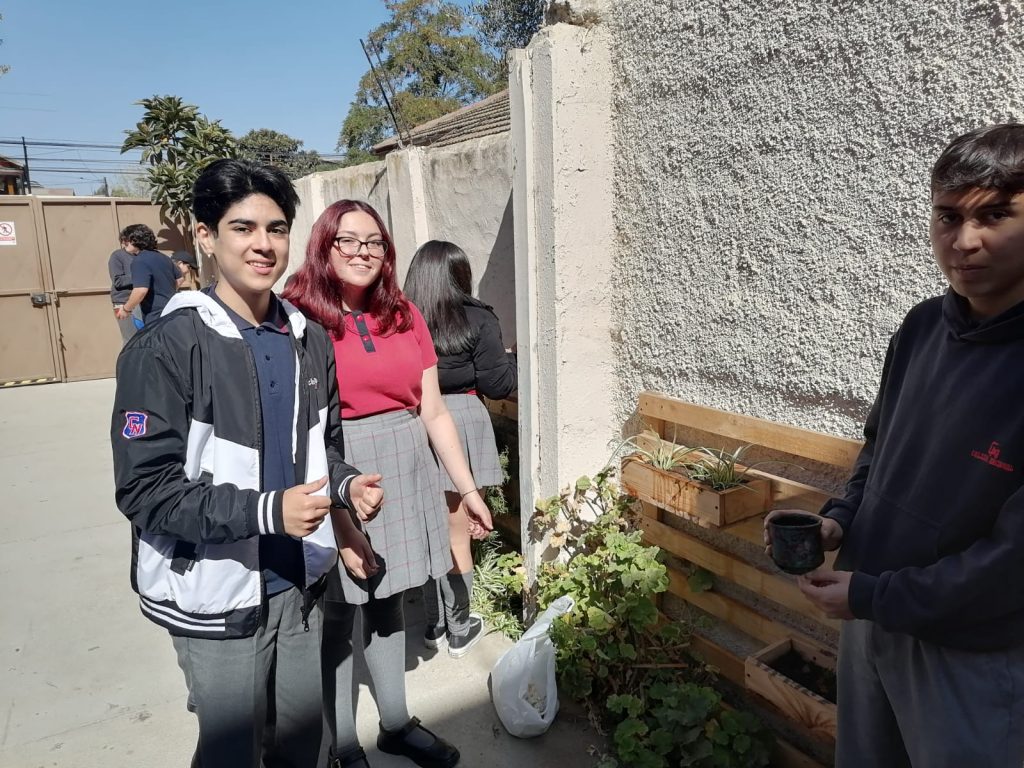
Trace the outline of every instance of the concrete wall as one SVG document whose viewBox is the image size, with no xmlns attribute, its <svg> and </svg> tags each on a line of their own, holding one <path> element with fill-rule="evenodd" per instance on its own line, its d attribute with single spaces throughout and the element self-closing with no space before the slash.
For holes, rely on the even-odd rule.
<svg viewBox="0 0 1024 768">
<path fill-rule="evenodd" d="M 610 445 L 619 431 L 611 398 L 615 390 L 613 349 L 609 333 L 609 319 L 615 312 L 612 266 L 617 254 L 612 216 L 613 188 L 610 45 L 607 27 L 586 28 L 562 24 L 543 29 L 525 50 L 512 53 L 510 84 L 514 181 L 514 212 L 519 349 L 520 487 L 524 504 L 551 495 L 581 475 L 597 472 L 609 457 Z"/>
<path fill-rule="evenodd" d="M 295 182 L 301 202 L 292 231 L 289 275 L 301 267 L 311 226 L 326 206 L 337 200 L 348 198 L 366 200 L 383 216 L 396 243 L 399 283 L 403 281 L 415 248 L 428 239 L 447 239 L 460 245 L 471 258 L 478 297 L 492 305 L 501 320 L 505 343 L 511 345 L 516 339 L 514 253 L 511 211 L 511 173 L 509 155 L 509 135 L 505 133 L 437 149 L 414 147 L 389 154 L 384 160 L 329 172 L 313 174 Z"/>
<path fill-rule="evenodd" d="M 719 0 L 699 3 L 658 0 L 621 0 L 607 16 L 615 35 L 616 224 L 620 238 L 614 273 L 617 288 L 618 388 L 616 404 L 623 421 L 633 411 L 638 390 L 653 388 L 700 403 L 854 437 L 874 395 L 887 340 L 909 306 L 945 287 L 929 255 L 927 175 L 936 155 L 951 137 L 978 124 L 1024 118 L 1024 46 L 1021 2 L 892 0 L 886 3 L 791 0 Z"/>
</svg>

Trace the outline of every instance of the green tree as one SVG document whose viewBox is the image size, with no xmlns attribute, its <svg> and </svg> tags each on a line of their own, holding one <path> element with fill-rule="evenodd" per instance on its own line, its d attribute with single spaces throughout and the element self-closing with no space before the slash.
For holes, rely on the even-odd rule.
<svg viewBox="0 0 1024 768">
<path fill-rule="evenodd" d="M 217 121 L 211 121 L 199 113 L 198 107 L 184 103 L 181 98 L 174 96 L 156 96 L 135 102 L 146 110 L 134 130 L 129 130 L 121 149 L 121 154 L 136 149 L 142 149 L 141 163 L 148 166 L 147 178 L 151 200 L 165 207 L 170 216 L 185 224 L 190 235 L 192 230 L 191 207 L 191 192 L 193 184 L 203 168 L 215 159 L 236 156 L 236 142 L 228 130 Z"/>
<path fill-rule="evenodd" d="M 367 46 L 381 62 L 376 74 L 395 94 L 393 106 L 403 131 L 411 127 L 438 117 L 497 91 L 495 58 L 485 51 L 478 39 L 468 31 L 468 19 L 462 8 L 447 0 L 384 0 L 392 18 L 374 30 L 368 35 Z M 372 160 L 371 147 L 395 131 L 373 72 L 369 70 L 360 80 L 358 91 L 341 128 L 337 149 L 346 152 L 346 164 L 351 165 Z"/>
<path fill-rule="evenodd" d="M 544 23 L 545 0 L 483 0 L 472 5 L 474 25 L 485 48 L 495 56 L 501 67 L 502 79 L 504 79 L 504 62 L 509 51 L 515 48 L 524 48 Z"/>
<path fill-rule="evenodd" d="M 303 142 L 280 132 L 265 128 L 251 130 L 238 140 L 238 157 L 260 163 L 273 165 L 282 169 L 293 179 L 301 177 L 317 170 L 323 166 L 324 162 L 316 151 L 301 150 Z"/>
<path fill-rule="evenodd" d="M 108 194 L 113 197 L 136 198 L 150 198 L 150 188 L 145 176 L 134 174 L 123 174 L 111 180 Z"/>
</svg>

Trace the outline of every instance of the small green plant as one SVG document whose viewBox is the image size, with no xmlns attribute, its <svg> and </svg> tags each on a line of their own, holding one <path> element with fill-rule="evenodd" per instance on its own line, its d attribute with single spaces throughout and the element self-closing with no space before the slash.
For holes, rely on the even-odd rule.
<svg viewBox="0 0 1024 768">
<path fill-rule="evenodd" d="M 519 552 L 503 550 L 500 535 L 495 532 L 481 542 L 474 542 L 474 576 L 471 598 L 471 609 L 482 617 L 489 630 L 499 632 L 514 640 L 519 638 L 524 630 L 522 622 L 523 596 L 525 589 L 525 569 Z"/>
<path fill-rule="evenodd" d="M 675 444 L 674 436 L 671 442 L 661 438 L 659 434 L 653 430 L 648 429 L 635 436 L 623 440 L 612 455 L 616 455 L 626 446 L 631 452 L 624 457 L 626 461 L 640 461 L 651 465 L 659 469 L 670 471 L 685 464 L 687 456 L 692 453 L 695 449 Z"/>
<path fill-rule="evenodd" d="M 510 509 L 504 490 L 504 485 L 509 481 L 509 471 L 508 473 L 509 460 L 508 449 L 504 448 L 498 455 L 502 477 L 500 485 L 490 486 L 485 489 L 484 497 L 492 516 L 509 515 Z"/>
<path fill-rule="evenodd" d="M 750 467 L 743 467 L 739 462 L 752 445 L 739 446 L 735 451 L 730 452 L 724 449 L 717 449 L 702 447 L 696 448 L 692 452 L 698 459 L 684 463 L 687 475 L 695 481 L 709 486 L 717 492 L 744 485 Z"/>
</svg>

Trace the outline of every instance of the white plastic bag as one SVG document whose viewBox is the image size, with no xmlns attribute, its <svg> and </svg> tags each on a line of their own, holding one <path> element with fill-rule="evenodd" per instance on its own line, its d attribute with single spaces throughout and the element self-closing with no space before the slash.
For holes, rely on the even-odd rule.
<svg viewBox="0 0 1024 768">
<path fill-rule="evenodd" d="M 538 736 L 548 730 L 559 709 L 556 681 L 555 650 L 549 635 L 550 626 L 554 619 L 570 611 L 575 601 L 567 595 L 554 601 L 537 619 L 516 644 L 502 655 L 496 663 L 491 674 L 493 702 L 499 719 L 511 735 L 522 738 Z"/>
</svg>

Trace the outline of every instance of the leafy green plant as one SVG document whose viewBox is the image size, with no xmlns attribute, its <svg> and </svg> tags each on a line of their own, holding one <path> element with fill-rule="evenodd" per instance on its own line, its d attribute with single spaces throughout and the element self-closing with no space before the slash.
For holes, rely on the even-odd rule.
<svg viewBox="0 0 1024 768">
<path fill-rule="evenodd" d="M 542 606 L 567 593 L 576 600 L 575 608 L 552 625 L 561 690 L 585 704 L 595 722 L 611 731 L 614 754 L 605 759 L 604 767 L 667 768 L 674 766 L 757 768 L 768 764 L 768 736 L 755 717 L 727 710 L 713 687 L 710 671 L 687 655 L 688 637 L 683 625 L 659 621 L 656 598 L 668 588 L 668 574 L 657 548 L 644 545 L 636 523 L 635 501 L 620 492 L 607 467 L 592 478 L 582 477 L 559 495 L 538 503 L 534 522 L 538 539 L 547 530 L 550 544 L 563 550 L 563 557 L 542 565 L 538 572 L 538 600 Z"/>
<path fill-rule="evenodd" d="M 769 744 L 762 725 L 749 713 L 734 711 L 723 706 L 721 696 L 712 688 L 691 682 L 670 682 L 659 680 L 643 688 L 639 695 L 631 694 L 611 697 L 608 702 L 608 710 L 623 716 L 612 736 L 617 758 L 603 762 L 603 768 L 613 768 L 620 765 L 632 768 L 666 768 L 677 766 L 694 766 L 698 768 L 713 768 L 731 766 L 752 768 L 769 765 Z"/>
<path fill-rule="evenodd" d="M 535 541 L 546 541 L 560 556 L 537 567 L 537 602 L 543 607 L 567 593 L 575 599 L 574 609 L 554 622 L 550 633 L 555 646 L 560 692 L 583 703 L 596 726 L 610 734 L 612 754 L 605 756 L 600 768 L 674 768 L 681 765 L 702 768 L 761 768 L 768 765 L 769 736 L 753 716 L 727 708 L 714 688 L 712 671 L 689 656 L 687 625 L 662 621 L 655 600 L 668 588 L 668 574 L 657 547 L 645 546 L 637 524 L 636 501 L 621 493 L 607 466 L 593 477 L 582 477 L 558 495 L 538 502 L 530 525 Z M 519 555 L 502 554 L 496 542 L 485 542 L 480 548 L 474 588 L 474 609 L 484 611 L 513 611 L 520 606 L 525 573 Z M 690 575 L 706 590 L 699 570 Z M 517 637 L 523 626 L 517 623 L 511 628 Z"/>
</svg>

